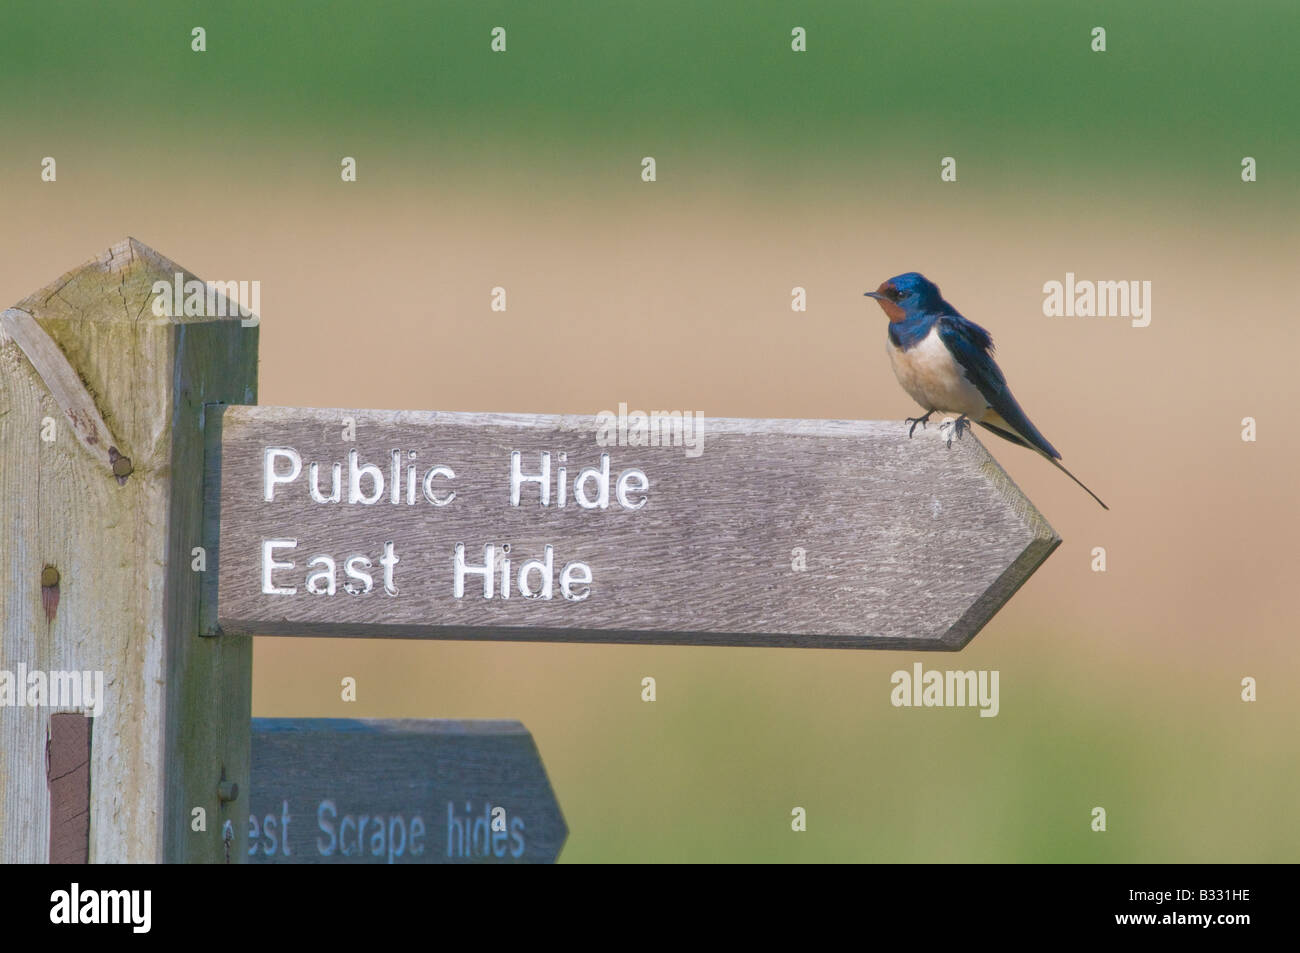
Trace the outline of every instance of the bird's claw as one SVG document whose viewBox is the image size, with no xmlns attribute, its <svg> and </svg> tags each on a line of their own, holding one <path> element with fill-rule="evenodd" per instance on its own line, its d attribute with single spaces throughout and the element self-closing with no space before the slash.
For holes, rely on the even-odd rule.
<svg viewBox="0 0 1300 953">
<path fill-rule="evenodd" d="M 955 435 L 959 440 L 965 432 L 971 429 L 971 424 L 968 418 L 964 414 L 956 419 L 944 421 L 941 425 L 941 430 L 946 432 L 946 445 L 950 450 Z"/>
<path fill-rule="evenodd" d="M 914 418 L 905 418 L 905 423 L 910 424 L 909 433 L 909 439 L 911 438 L 917 425 L 920 424 L 925 429 L 928 420 L 935 411 L 931 411 L 923 416 Z"/>
</svg>

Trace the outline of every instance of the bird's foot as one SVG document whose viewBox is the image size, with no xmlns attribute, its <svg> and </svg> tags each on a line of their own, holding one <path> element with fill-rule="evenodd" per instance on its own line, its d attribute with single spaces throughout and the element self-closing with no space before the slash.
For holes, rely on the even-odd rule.
<svg viewBox="0 0 1300 953">
<path fill-rule="evenodd" d="M 942 423 L 940 428 L 942 432 L 946 432 L 946 445 L 950 450 L 954 437 L 960 439 L 965 432 L 971 430 L 971 422 L 964 414 L 954 420 L 947 420 Z"/>
<path fill-rule="evenodd" d="M 928 420 L 935 411 L 931 411 L 923 416 L 914 418 L 905 418 L 905 423 L 910 424 L 909 433 L 909 440 L 912 436 L 915 428 L 919 423 L 925 429 Z"/>
</svg>

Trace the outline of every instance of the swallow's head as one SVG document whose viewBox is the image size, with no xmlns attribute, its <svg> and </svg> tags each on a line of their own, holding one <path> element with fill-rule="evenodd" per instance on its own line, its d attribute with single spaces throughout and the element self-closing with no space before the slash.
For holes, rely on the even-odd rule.
<svg viewBox="0 0 1300 953">
<path fill-rule="evenodd" d="M 901 322 L 912 316 L 938 310 L 946 305 L 937 286 L 917 272 L 909 272 L 891 278 L 880 285 L 876 291 L 866 292 L 866 296 L 875 298 L 891 322 Z"/>
</svg>

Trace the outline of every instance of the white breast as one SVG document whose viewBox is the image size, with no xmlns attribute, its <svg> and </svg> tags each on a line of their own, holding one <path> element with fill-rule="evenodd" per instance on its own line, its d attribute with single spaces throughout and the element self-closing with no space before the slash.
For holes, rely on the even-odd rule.
<svg viewBox="0 0 1300 953">
<path fill-rule="evenodd" d="M 896 377 L 905 390 L 926 410 L 964 414 L 976 421 L 981 419 L 988 405 L 978 390 L 966 377 L 964 372 L 939 337 L 937 329 L 933 329 L 920 343 L 906 351 L 896 346 L 887 338 L 886 343 Z"/>
</svg>

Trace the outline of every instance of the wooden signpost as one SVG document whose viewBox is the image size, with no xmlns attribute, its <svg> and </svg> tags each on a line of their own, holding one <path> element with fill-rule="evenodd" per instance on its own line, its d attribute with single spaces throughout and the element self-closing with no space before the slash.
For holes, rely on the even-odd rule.
<svg viewBox="0 0 1300 953">
<path fill-rule="evenodd" d="M 194 548 L 202 544 L 204 408 L 214 402 L 255 402 L 258 332 L 235 317 L 158 316 L 152 307 L 154 283 L 190 273 L 134 239 L 126 239 L 32 294 L 0 315 L 0 741 L 0 862 L 35 862 L 81 854 L 93 862 L 218 862 L 237 854 L 245 825 L 235 823 L 232 843 L 222 832 L 242 812 L 222 797 L 223 782 L 247 779 L 252 640 L 197 638 L 201 572 L 194 571 Z M 91 734 L 55 730 L 54 677 L 74 673 L 105 686 Z M 51 766 L 89 762 L 89 778 L 78 805 L 68 801 Z M 62 830 L 89 815 L 88 851 L 72 851 Z"/>
<path fill-rule="evenodd" d="M 492 721 L 295 719 L 253 719 L 248 860 L 257 863 L 506 863 L 555 861 L 568 831 L 531 736 L 518 721 Z"/>
<path fill-rule="evenodd" d="M 269 722 L 259 728 L 250 783 L 251 635 L 383 637 L 959 650 L 1061 541 L 972 434 L 948 447 L 936 427 L 908 439 L 902 422 L 731 420 L 656 413 L 649 419 L 257 407 L 256 403 L 257 322 L 203 308 L 221 296 L 162 255 L 129 238 L 0 314 L 0 728 L 0 862 L 70 861 L 553 860 L 567 833 L 530 737 L 518 724 Z M 184 311 L 158 307 L 160 290 L 191 286 Z"/>
<path fill-rule="evenodd" d="M 910 440 L 898 422 L 703 419 L 692 422 L 696 456 L 674 441 L 629 446 L 610 419 L 595 417 L 241 407 L 216 408 L 209 416 L 209 503 L 219 507 L 218 572 L 209 575 L 209 630 L 250 634 L 960 650 L 1058 544 L 1059 538 L 977 441 L 967 438 L 946 446 L 937 427 Z"/>
</svg>

